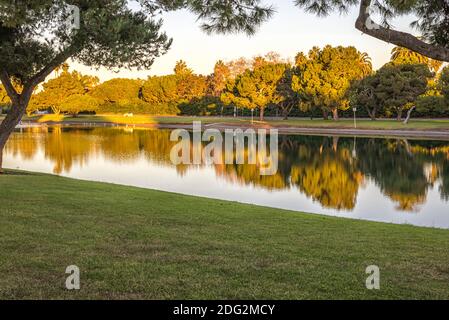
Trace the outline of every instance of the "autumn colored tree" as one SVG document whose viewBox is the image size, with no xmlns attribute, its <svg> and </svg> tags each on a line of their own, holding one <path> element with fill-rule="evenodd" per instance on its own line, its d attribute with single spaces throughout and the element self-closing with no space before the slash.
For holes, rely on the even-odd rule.
<svg viewBox="0 0 449 320">
<path fill-rule="evenodd" d="M 6 91 L 1 83 L 0 84 L 0 116 L 3 112 L 3 107 L 11 102 L 10 101 L 10 100 L 6 92 Z"/>
<path fill-rule="evenodd" d="M 219 97 L 224 90 L 226 86 L 226 84 L 229 79 L 231 75 L 231 71 L 228 65 L 226 65 L 222 60 L 218 60 L 214 67 L 214 72 L 209 77 L 207 81 L 208 85 L 208 91 L 212 96 Z"/>
<path fill-rule="evenodd" d="M 323 116 L 326 120 L 330 111 L 333 115 L 334 120 L 338 120 L 338 110 L 345 110 L 349 108 L 349 102 L 347 92 L 352 82 L 360 79 L 368 75 L 372 72 L 371 63 L 366 54 L 361 53 L 353 47 L 332 47 L 328 45 L 322 49 L 315 47 L 311 50 L 307 56 L 301 53 L 296 56 L 296 71 L 292 81 L 292 88 L 302 98 L 301 106 L 303 110 L 306 109 L 320 108 L 323 112 Z"/>
<path fill-rule="evenodd" d="M 267 105 L 280 102 L 281 97 L 277 93 L 276 91 L 278 83 L 284 75 L 284 74 L 289 67 L 287 64 L 267 64 L 253 70 L 247 70 L 242 75 L 238 76 L 235 80 L 228 84 L 227 88 L 223 93 L 221 97 L 224 104 L 233 104 L 238 107 L 253 110 L 258 107 L 260 111 L 260 120 L 264 121 L 264 111 Z"/>
<path fill-rule="evenodd" d="M 206 77 L 199 75 L 194 74 L 193 70 L 189 68 L 185 62 L 181 60 L 182 61 L 178 61 L 174 69 L 174 74 L 176 81 L 177 99 L 171 101 L 178 103 L 186 102 L 194 98 L 202 97 L 206 94 L 207 86 Z"/>
<path fill-rule="evenodd" d="M 7 94 L 5 89 L 1 83 L 0 84 L 0 103 L 4 103 L 9 102 L 9 98 Z"/>
<path fill-rule="evenodd" d="M 253 66 L 253 62 L 249 59 L 247 59 L 243 57 L 240 58 L 232 61 L 231 61 L 226 64 L 230 71 L 230 79 L 234 79 L 238 76 L 242 74 L 247 70 L 251 70 Z"/>
<path fill-rule="evenodd" d="M 194 74 L 192 70 L 188 68 L 184 62 L 181 61 L 176 64 L 175 70 L 175 74 L 163 76 L 153 76 L 148 78 L 144 83 L 141 91 L 142 99 L 150 104 L 163 106 L 172 105 L 177 106 L 178 104 L 187 102 L 192 99 L 201 97 L 205 95 L 207 88 L 206 77 Z"/>
<path fill-rule="evenodd" d="M 173 70 L 175 75 L 182 76 L 189 75 L 193 74 L 193 70 L 188 67 L 186 62 L 182 60 L 178 60 Z"/>
</svg>

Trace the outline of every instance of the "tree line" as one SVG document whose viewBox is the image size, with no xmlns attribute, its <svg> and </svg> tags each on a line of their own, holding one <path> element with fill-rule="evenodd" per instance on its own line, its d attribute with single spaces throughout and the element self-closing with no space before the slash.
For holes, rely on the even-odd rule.
<svg viewBox="0 0 449 320">
<path fill-rule="evenodd" d="M 65 113 L 75 115 L 82 113 L 144 113 L 158 115 L 190 115 L 205 116 L 257 114 L 262 121 L 265 115 L 280 116 L 286 119 L 291 115 L 313 117 L 319 115 L 326 119 L 331 117 L 337 121 L 340 114 L 354 109 L 374 120 L 380 117 L 396 117 L 400 121 L 406 111 L 410 117 L 412 111 L 421 116 L 437 117 L 449 115 L 449 67 L 443 68 L 443 63 L 426 57 L 401 47 L 393 48 L 390 62 L 373 72 L 370 56 L 352 47 L 333 47 L 328 45 L 323 48 L 314 47 L 308 54 L 298 53 L 293 63 L 281 58 L 279 54 L 273 52 L 250 59 L 241 58 L 230 62 L 217 61 L 212 74 L 206 76 L 197 74 L 182 60 L 177 62 L 172 74 L 161 76 L 152 76 L 145 80 L 117 78 L 101 83 L 97 77 L 82 74 L 77 71 L 70 72 L 67 64 L 61 65 L 56 71 L 56 76 L 43 84 L 41 89 L 33 94 L 27 110 L 28 115 L 39 110 L 50 110 L 54 113 Z M 6 105 L 10 102 L 4 88 L 0 85 L 0 103 Z"/>
</svg>

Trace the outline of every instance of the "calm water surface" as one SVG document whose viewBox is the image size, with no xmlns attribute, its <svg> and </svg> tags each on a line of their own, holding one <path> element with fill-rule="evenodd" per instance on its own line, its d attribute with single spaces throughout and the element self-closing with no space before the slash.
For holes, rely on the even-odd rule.
<svg viewBox="0 0 449 320">
<path fill-rule="evenodd" d="M 119 128 L 86 128 L 34 127 L 16 131 L 5 148 L 4 167 L 50 173 L 82 179 L 116 183 L 229 200 L 329 215 L 386 222 L 405 223 L 422 226 L 449 228 L 449 141 L 426 141 L 399 139 L 352 138 L 293 135 L 283 135 L 279 137 L 279 170 L 275 176 L 260 176 L 256 165 L 188 165 L 175 166 L 170 161 L 171 142 L 169 130 L 150 130 Z"/>
</svg>

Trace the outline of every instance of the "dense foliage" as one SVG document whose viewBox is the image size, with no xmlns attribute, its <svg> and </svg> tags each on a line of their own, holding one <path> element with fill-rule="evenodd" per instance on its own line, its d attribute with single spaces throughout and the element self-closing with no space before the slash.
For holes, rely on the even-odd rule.
<svg viewBox="0 0 449 320">
<path fill-rule="evenodd" d="M 362 54 L 353 47 L 335 47 L 327 46 L 321 50 L 316 47 L 311 50 L 307 56 L 301 53 L 296 58 L 296 66 L 297 70 L 292 80 L 292 89 L 302 97 L 301 105 L 303 109 L 309 110 L 315 108 L 321 108 L 324 118 L 327 118 L 328 113 L 332 112 L 334 119 L 338 119 L 338 110 L 347 110 L 349 107 L 349 101 L 347 98 L 347 92 L 352 82 L 365 76 L 369 75 L 372 71 L 371 63 L 366 54 Z"/>
<path fill-rule="evenodd" d="M 365 108 L 369 115 L 374 121 L 379 108 L 382 108 L 386 114 L 396 114 L 398 120 L 401 120 L 403 111 L 412 108 L 420 96 L 426 93 L 429 80 L 432 76 L 426 64 L 387 64 L 374 74 L 365 78 L 353 86 L 353 91 L 352 102 L 355 107 Z"/>
<path fill-rule="evenodd" d="M 314 48 L 307 54 L 299 53 L 292 64 L 273 53 L 248 59 L 242 58 L 230 62 L 218 61 L 212 74 L 205 76 L 196 74 L 184 61 L 178 61 L 172 74 L 160 76 L 150 76 L 146 80 L 117 78 L 99 84 L 97 78 L 74 71 L 70 72 L 67 65 L 62 65 L 58 70 L 55 77 L 43 84 L 42 89 L 36 91 L 27 110 L 29 114 L 37 110 L 48 110 L 76 115 L 81 112 L 98 113 L 141 113 L 159 115 L 196 115 L 200 116 L 241 115 L 249 116 L 256 115 L 263 119 L 264 115 L 273 116 L 315 116 L 320 114 L 326 119 L 331 112 L 337 121 L 339 113 L 352 116 L 352 108 L 356 108 L 359 115 L 373 118 L 395 116 L 400 120 L 405 110 L 415 109 L 414 116 L 441 117 L 449 115 L 449 68 L 441 68 L 441 63 L 401 48 L 395 48 L 392 53 L 391 61 L 377 71 L 373 71 L 369 56 L 351 47 L 335 47 L 327 46 L 322 49 Z M 6 105 L 8 98 L 0 86 L 0 96 Z M 440 70 L 433 73 L 429 70 Z"/>
</svg>

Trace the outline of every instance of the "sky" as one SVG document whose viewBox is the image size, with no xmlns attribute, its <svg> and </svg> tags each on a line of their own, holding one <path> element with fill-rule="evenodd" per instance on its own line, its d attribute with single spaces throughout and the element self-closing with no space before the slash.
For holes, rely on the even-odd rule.
<svg viewBox="0 0 449 320">
<path fill-rule="evenodd" d="M 72 67 L 83 73 L 97 75 L 102 82 L 116 77 L 145 79 L 151 75 L 171 74 L 177 60 L 183 59 L 197 74 L 211 74 L 217 60 L 229 61 L 241 57 L 251 58 L 257 55 L 263 55 L 271 51 L 278 52 L 284 58 L 293 59 L 298 52 L 307 52 L 314 46 L 322 47 L 328 44 L 335 45 L 354 46 L 359 50 L 367 53 L 371 56 L 374 68 L 377 69 L 389 60 L 391 50 L 393 46 L 361 33 L 354 26 L 357 15 L 357 8 L 353 8 L 348 14 L 342 15 L 336 13 L 330 16 L 322 18 L 306 12 L 302 9 L 294 6 L 293 0 L 266 0 L 273 3 L 277 12 L 271 20 L 263 24 L 255 35 L 250 37 L 244 34 L 230 35 L 208 35 L 201 30 L 195 16 L 189 12 L 184 10 L 163 14 L 164 23 L 163 30 L 174 40 L 170 51 L 165 55 L 157 59 L 150 70 L 121 70 L 117 73 L 103 69 L 96 70 L 71 62 Z M 410 31 L 408 25 L 412 20 L 405 17 L 393 22 L 396 28 L 406 31 Z"/>
</svg>

